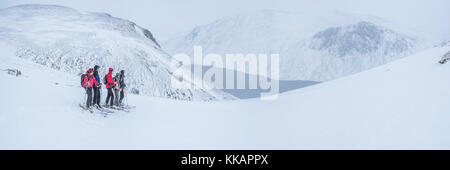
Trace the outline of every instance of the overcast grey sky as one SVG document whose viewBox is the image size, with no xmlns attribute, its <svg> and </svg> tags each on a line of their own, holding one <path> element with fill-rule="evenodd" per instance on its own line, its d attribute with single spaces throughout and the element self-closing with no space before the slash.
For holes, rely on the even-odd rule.
<svg viewBox="0 0 450 170">
<path fill-rule="evenodd" d="M 198 25 L 206 24 L 217 19 L 237 14 L 246 11 L 262 9 L 278 9 L 292 11 L 296 12 L 300 11 L 307 12 L 323 12 L 337 10 L 346 12 L 375 15 L 394 22 L 400 24 L 413 28 L 418 28 L 431 32 L 436 36 L 442 37 L 446 39 L 450 38 L 450 24 L 449 20 L 450 12 L 450 0 L 144 0 L 54 0 L 0 0 L 0 8 L 4 8 L 20 4 L 53 4 L 71 7 L 80 10 L 96 12 L 107 12 L 114 16 L 130 20 L 152 31 L 157 39 L 164 40 L 177 33 L 189 30 Z"/>
</svg>

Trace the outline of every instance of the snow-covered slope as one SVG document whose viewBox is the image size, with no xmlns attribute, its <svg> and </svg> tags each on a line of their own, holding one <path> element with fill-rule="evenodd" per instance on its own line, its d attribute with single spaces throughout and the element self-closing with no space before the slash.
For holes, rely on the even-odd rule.
<svg viewBox="0 0 450 170">
<path fill-rule="evenodd" d="M 376 17 L 338 12 L 319 14 L 308 14 L 269 10 L 261 10 L 241 14 L 233 17 L 218 20 L 212 23 L 196 27 L 189 33 L 172 38 L 162 45 L 169 53 L 187 53 L 192 56 L 194 45 L 203 46 L 203 54 L 212 53 L 222 54 L 233 53 L 276 53 L 280 54 L 281 79 L 325 81 L 369 69 L 374 67 L 411 54 L 417 48 L 417 42 L 415 38 L 410 38 L 412 33 L 391 23 Z"/>
<path fill-rule="evenodd" d="M 115 73 L 125 69 L 128 85 L 127 90 L 136 89 L 142 94 L 186 100 L 212 100 L 228 98 L 233 98 L 224 93 L 217 91 L 211 91 L 187 89 L 171 89 L 170 80 L 173 69 L 170 65 L 170 56 L 164 52 L 150 31 L 141 27 L 130 21 L 113 17 L 109 14 L 85 12 L 61 6 L 45 5 L 21 5 L 0 10 L 0 41 L 14 45 L 17 50 L 14 55 L 23 59 L 27 59 L 54 69 L 76 74 L 84 73 L 87 68 L 91 68 L 95 65 L 101 65 L 100 75 L 103 77 L 109 67 L 115 68 Z"/>
<path fill-rule="evenodd" d="M 450 50 L 449 45 L 427 50 L 373 69 L 342 78 L 282 94 L 275 100 L 270 101 L 252 100 L 239 100 L 223 102 L 188 102 L 141 96 L 129 95 L 129 103 L 138 107 L 130 113 L 119 112 L 107 118 L 80 110 L 77 105 L 85 99 L 81 87 L 69 85 L 79 83 L 65 73 L 53 70 L 6 54 L 2 48 L 0 67 L 20 69 L 24 75 L 17 77 L 0 72 L 0 79 L 2 83 L 0 105 L 0 149 L 163 149 L 450 149 L 450 108 L 449 103 L 450 65 L 437 63 L 444 54 Z"/>
</svg>

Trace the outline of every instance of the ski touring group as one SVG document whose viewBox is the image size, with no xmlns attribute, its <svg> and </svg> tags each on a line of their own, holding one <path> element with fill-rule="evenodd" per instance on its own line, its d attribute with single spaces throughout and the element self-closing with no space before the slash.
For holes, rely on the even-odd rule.
<svg viewBox="0 0 450 170">
<path fill-rule="evenodd" d="M 123 104 L 123 100 L 125 96 L 124 88 L 126 88 L 125 79 L 125 71 L 123 70 L 113 76 L 113 68 L 108 68 L 108 73 L 104 76 L 102 82 L 98 72 L 101 66 L 95 65 L 94 68 L 89 68 L 86 73 L 81 75 L 81 86 L 85 89 L 86 99 L 85 105 L 80 104 L 80 106 L 86 110 L 88 110 L 92 113 L 94 112 L 94 108 L 106 115 L 108 113 L 113 113 L 111 109 L 115 110 L 119 110 L 128 112 L 129 106 Z M 107 95 L 106 100 L 104 105 L 100 105 L 101 93 L 101 88 L 104 83 L 107 90 Z"/>
</svg>

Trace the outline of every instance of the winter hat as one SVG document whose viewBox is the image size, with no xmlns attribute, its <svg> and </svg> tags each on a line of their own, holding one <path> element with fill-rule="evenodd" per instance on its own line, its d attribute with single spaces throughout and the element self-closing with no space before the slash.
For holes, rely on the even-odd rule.
<svg viewBox="0 0 450 170">
<path fill-rule="evenodd" d="M 94 70 L 98 70 L 100 67 L 101 66 L 95 65 L 94 68 Z"/>
<path fill-rule="evenodd" d="M 89 68 L 86 73 L 89 74 L 93 72 L 93 69 L 91 68 Z"/>
<path fill-rule="evenodd" d="M 113 71 L 113 68 L 109 68 L 109 71 Z"/>
</svg>

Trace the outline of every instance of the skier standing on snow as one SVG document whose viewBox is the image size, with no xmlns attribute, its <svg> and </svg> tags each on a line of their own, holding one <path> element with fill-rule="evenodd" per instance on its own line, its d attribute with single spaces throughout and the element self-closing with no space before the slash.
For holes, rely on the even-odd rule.
<svg viewBox="0 0 450 170">
<path fill-rule="evenodd" d="M 92 107 L 92 87 L 98 86 L 97 82 L 92 74 L 93 73 L 93 69 L 91 68 L 90 67 L 86 73 L 86 77 L 85 75 L 84 80 L 82 84 L 82 85 L 86 90 L 87 95 L 86 108 L 90 108 L 91 105 Z"/>
<path fill-rule="evenodd" d="M 112 89 L 114 85 L 112 74 L 113 70 L 112 68 L 109 68 L 109 72 L 108 73 L 105 77 L 104 80 L 105 78 L 104 82 L 105 80 L 106 87 L 108 91 L 106 99 L 105 106 L 108 107 L 108 102 L 110 99 L 110 106 L 113 106 L 114 99 L 114 95 Z"/>
<path fill-rule="evenodd" d="M 124 82 L 124 70 L 121 70 L 120 73 L 119 88 L 120 86 L 120 95 L 119 104 L 122 105 L 122 101 L 124 97 L 124 89 L 126 86 L 126 84 Z"/>
<path fill-rule="evenodd" d="M 119 107 L 119 99 L 120 93 L 119 95 L 120 89 L 119 83 L 120 81 L 120 75 L 121 74 L 117 73 L 114 78 L 114 93 L 115 97 L 114 104 L 115 106 Z"/>
<path fill-rule="evenodd" d="M 97 105 L 97 107 L 101 108 L 100 103 L 100 96 L 101 84 L 100 77 L 98 73 L 98 68 L 99 70 L 100 66 L 96 65 L 95 64 L 94 69 L 93 75 L 95 79 L 98 83 L 98 87 L 96 86 L 93 87 L 94 92 L 94 96 L 93 105 Z"/>
</svg>

